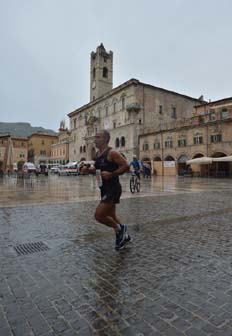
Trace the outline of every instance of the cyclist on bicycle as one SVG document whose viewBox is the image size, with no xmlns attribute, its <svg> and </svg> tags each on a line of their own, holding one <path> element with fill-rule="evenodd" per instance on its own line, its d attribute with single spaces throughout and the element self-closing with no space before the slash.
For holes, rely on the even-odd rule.
<svg viewBox="0 0 232 336">
<path fill-rule="evenodd" d="M 135 173 L 135 174 L 138 178 L 140 181 L 140 173 L 142 169 L 142 164 L 140 160 L 138 160 L 136 155 L 133 155 L 133 159 L 131 160 L 129 164 L 130 166 L 131 171 L 134 173 Z"/>
</svg>

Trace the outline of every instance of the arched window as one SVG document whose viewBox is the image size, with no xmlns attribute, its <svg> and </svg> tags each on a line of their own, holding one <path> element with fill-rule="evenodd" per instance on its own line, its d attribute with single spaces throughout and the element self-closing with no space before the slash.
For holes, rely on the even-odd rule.
<svg viewBox="0 0 232 336">
<path fill-rule="evenodd" d="M 113 104 L 113 113 L 116 113 L 116 101 L 114 101 Z"/>
<path fill-rule="evenodd" d="M 122 102 L 121 100 L 122 104 L 122 109 L 125 109 L 125 97 L 122 97 Z"/>
<path fill-rule="evenodd" d="M 115 142 L 115 146 L 116 148 L 119 147 L 119 138 L 116 138 Z"/>
<path fill-rule="evenodd" d="M 86 151 L 86 146 L 84 144 L 83 149 L 84 154 Z"/>
<path fill-rule="evenodd" d="M 125 145 L 125 137 L 123 135 L 121 138 L 121 146 L 124 147 Z"/>
<path fill-rule="evenodd" d="M 108 70 L 105 66 L 103 69 L 103 76 L 104 78 L 108 78 Z"/>
</svg>

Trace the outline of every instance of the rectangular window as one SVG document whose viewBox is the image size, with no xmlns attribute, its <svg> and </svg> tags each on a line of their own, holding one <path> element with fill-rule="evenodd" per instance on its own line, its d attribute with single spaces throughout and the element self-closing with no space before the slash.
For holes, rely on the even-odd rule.
<svg viewBox="0 0 232 336">
<path fill-rule="evenodd" d="M 221 134 L 217 134 L 215 135 L 211 135 L 211 143 L 215 143 L 220 142 L 222 141 L 222 137 Z"/>
<path fill-rule="evenodd" d="M 116 102 L 114 102 L 113 107 L 113 111 L 115 114 L 116 110 Z"/>
<path fill-rule="evenodd" d="M 125 109 L 125 98 L 123 96 L 122 101 L 122 109 Z"/>
<path fill-rule="evenodd" d="M 108 114 L 108 106 L 106 106 L 106 117 Z"/>
<path fill-rule="evenodd" d="M 163 106 L 161 105 L 159 105 L 159 114 L 162 114 L 163 110 Z"/>
<path fill-rule="evenodd" d="M 194 144 L 202 144 L 203 142 L 203 137 L 201 136 L 197 136 L 195 137 L 194 138 Z"/>
<path fill-rule="evenodd" d="M 210 115 L 210 121 L 212 121 L 216 120 L 216 117 L 215 112 L 210 112 L 209 117 Z"/>
<path fill-rule="evenodd" d="M 45 143 L 43 139 L 41 141 L 42 146 L 43 145 L 45 144 Z"/>
<path fill-rule="evenodd" d="M 149 148 L 149 144 L 147 143 L 146 142 L 143 146 L 143 150 L 148 150 Z"/>
<path fill-rule="evenodd" d="M 160 149 L 160 144 L 161 143 L 158 142 L 154 143 L 154 149 Z"/>
<path fill-rule="evenodd" d="M 200 114 L 199 119 L 199 123 L 204 123 L 205 121 L 205 120 L 204 116 L 201 116 Z"/>
<path fill-rule="evenodd" d="M 188 144 L 187 143 L 186 139 L 179 139 L 178 142 L 178 147 L 184 147 Z"/>
<path fill-rule="evenodd" d="M 228 118 L 228 110 L 225 108 L 223 108 L 221 112 L 221 119 L 225 119 Z"/>
<path fill-rule="evenodd" d="M 173 144 L 172 141 L 173 140 L 168 140 L 166 141 L 165 142 L 165 148 L 171 148 Z"/>
<path fill-rule="evenodd" d="M 176 107 L 172 107 L 171 116 L 174 120 L 175 119 L 177 118 L 176 111 Z"/>
</svg>

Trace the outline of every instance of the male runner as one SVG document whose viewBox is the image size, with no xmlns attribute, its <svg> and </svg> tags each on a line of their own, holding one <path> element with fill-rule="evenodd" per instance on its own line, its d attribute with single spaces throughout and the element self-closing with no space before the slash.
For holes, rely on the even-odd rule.
<svg viewBox="0 0 232 336">
<path fill-rule="evenodd" d="M 122 190 L 121 185 L 119 181 L 119 176 L 129 170 L 129 166 L 125 160 L 120 153 L 108 146 L 110 140 L 110 136 L 109 132 L 105 130 L 100 130 L 102 131 L 98 131 L 95 137 L 95 142 L 96 146 L 99 150 L 96 160 L 95 165 L 96 171 L 100 170 L 101 175 L 102 179 L 102 185 L 100 186 L 101 194 L 101 199 L 100 203 L 97 207 L 95 213 L 95 219 L 99 222 L 112 228 L 115 230 L 116 237 L 115 248 L 117 250 L 124 248 L 127 243 L 131 241 L 131 237 L 127 233 L 127 225 L 122 223 L 116 215 L 116 204 L 120 202 L 120 198 Z"/>
</svg>

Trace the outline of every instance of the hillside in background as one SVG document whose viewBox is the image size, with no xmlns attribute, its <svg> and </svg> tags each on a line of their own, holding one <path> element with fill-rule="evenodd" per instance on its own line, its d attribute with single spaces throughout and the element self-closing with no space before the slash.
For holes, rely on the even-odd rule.
<svg viewBox="0 0 232 336">
<path fill-rule="evenodd" d="M 38 132 L 52 135 L 56 135 L 57 134 L 55 131 L 41 127 L 34 127 L 30 125 L 30 123 L 17 122 L 15 123 L 0 122 L 0 135 L 9 134 L 13 135 L 11 136 L 27 137 L 34 133 L 38 133 Z"/>
</svg>

